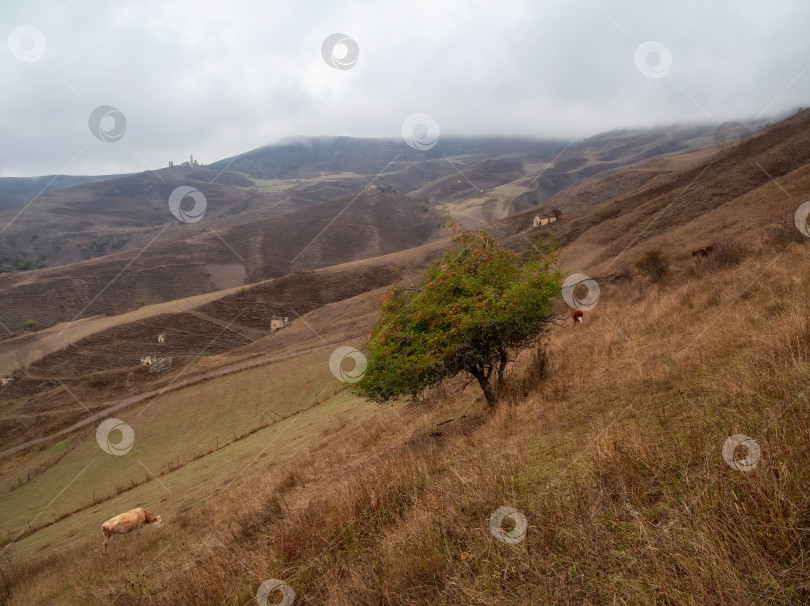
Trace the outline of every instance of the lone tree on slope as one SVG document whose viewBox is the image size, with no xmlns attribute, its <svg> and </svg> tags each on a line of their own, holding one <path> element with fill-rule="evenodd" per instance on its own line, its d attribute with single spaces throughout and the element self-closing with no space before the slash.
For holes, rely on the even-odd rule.
<svg viewBox="0 0 810 606">
<path fill-rule="evenodd" d="M 496 406 L 497 400 L 493 374 L 497 372 L 497 383 L 502 384 L 509 351 L 526 347 L 545 331 L 548 324 L 551 298 L 560 292 L 562 277 L 553 266 L 555 254 L 542 261 L 525 261 L 501 246 L 485 231 L 472 232 L 451 223 L 455 236 L 450 250 L 428 268 L 421 287 L 417 289 L 394 288 L 380 299 L 381 317 L 370 334 L 367 356 L 367 372 L 354 388 L 362 395 L 380 403 L 402 396 L 416 398 L 425 390 L 461 373 L 469 373 L 477 380 L 490 406 Z"/>
</svg>

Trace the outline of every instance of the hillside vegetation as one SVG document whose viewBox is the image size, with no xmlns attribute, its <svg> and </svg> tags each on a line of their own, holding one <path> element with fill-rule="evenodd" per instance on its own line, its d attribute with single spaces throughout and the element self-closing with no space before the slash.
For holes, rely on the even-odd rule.
<svg viewBox="0 0 810 606">
<path fill-rule="evenodd" d="M 434 230 L 418 202 L 382 187 L 368 192 L 362 224 L 382 237 L 345 248 L 339 264 L 308 270 L 307 254 L 324 263 L 341 247 L 341 237 L 308 247 L 300 271 L 190 301 L 148 306 L 118 319 L 85 319 L 63 347 L 54 326 L 40 332 L 51 353 L 29 363 L 0 394 L 0 427 L 11 448 L 0 453 L 0 604 L 244 604 L 255 601 L 265 581 L 281 585 L 296 605 L 643 604 L 810 604 L 810 473 L 805 460 L 810 447 L 810 226 L 794 224 L 795 211 L 810 197 L 809 109 L 724 150 L 656 159 L 588 185 L 551 199 L 540 211 L 565 201 L 560 221 L 533 229 L 533 209 L 497 221 L 486 229 L 512 253 L 536 260 L 558 249 L 562 277 L 587 272 L 581 286 L 552 296 L 548 332 L 519 351 L 510 350 L 494 407 L 467 375 L 448 379 L 413 402 L 398 400 L 381 405 L 358 397 L 332 359 L 336 351 L 369 351 L 367 340 L 389 288 L 430 292 L 424 271 L 451 246 L 440 237 L 412 248 L 417 229 Z M 106 519 L 138 505 L 163 516 L 166 528 L 121 538 L 105 553 L 100 526 Z M 98 421 L 112 415 L 133 429 L 132 450 L 114 457 L 96 432 Z M 169 337 L 162 346 L 179 362 L 163 375 L 152 375 L 134 361 L 164 331 Z M 355 219 L 340 211 L 351 197 L 323 204 L 346 238 Z M 6 340 L 20 351 L 40 346 L 33 332 Z M 313 207 L 283 215 L 311 216 L 313 234 L 327 222 Z M 20 290 L 55 268 L 13 275 Z M 585 311 L 582 324 L 572 322 L 572 296 Z M 289 314 L 290 324 L 272 333 L 267 322 Z M 589 163 L 563 157 L 569 170 L 588 170 Z M 274 240 L 253 246 L 270 260 Z M 618 138 L 595 144 L 622 153 Z M 407 219 L 414 230 L 398 236 L 396 226 Z M 409 377 L 404 361 L 390 380 Z M 250 226 L 236 226 L 231 234 L 255 234 Z M 445 175 L 436 178 L 439 191 L 453 183 Z M 275 588 L 269 603 L 279 603 L 283 592 Z M 448 194 L 447 205 L 469 201 Z"/>
<path fill-rule="evenodd" d="M 385 254 L 420 245 L 434 237 L 447 212 L 467 227 L 474 227 L 527 210 L 572 187 L 595 180 L 664 153 L 680 153 L 713 146 L 714 125 L 674 126 L 652 131 L 615 131 L 570 145 L 554 140 L 499 138 L 444 138 L 429 152 L 414 151 L 402 141 L 337 137 L 293 138 L 204 166 L 178 166 L 84 183 L 43 192 L 15 208 L 0 209 L 0 287 L 6 295 L 0 301 L 0 318 L 11 332 L 19 333 L 33 316 L 42 327 L 99 314 L 120 314 L 145 305 L 198 295 L 292 273 Z M 170 213 L 167 200 L 179 186 L 192 186 L 206 198 L 204 221 L 183 223 Z M 643 179 L 667 168 L 646 167 Z M 565 212 L 584 207 L 565 205 Z M 12 262 L 21 254 L 19 268 Z M 752 131 L 762 124 L 749 124 Z"/>
<path fill-rule="evenodd" d="M 378 409 L 361 427 L 336 417 L 327 440 L 244 482 L 224 482 L 217 494 L 170 517 L 165 531 L 144 532 L 138 541 L 121 540 L 110 555 L 103 554 L 97 529 L 61 553 L 35 563 L 5 565 L 13 603 L 144 603 L 246 603 L 264 579 L 278 578 L 295 590 L 297 604 L 401 604 L 674 603 L 801 603 L 810 600 L 808 471 L 803 458 L 810 445 L 807 380 L 810 363 L 810 265 L 807 242 L 783 244 L 753 236 L 730 266 L 702 259 L 675 266 L 669 279 L 656 285 L 639 276 L 603 285 L 599 301 L 582 326 L 554 329 L 545 349 L 525 352 L 508 370 L 506 402 L 491 416 L 477 390 L 436 392 L 429 405 Z M 506 543 L 490 532 L 490 515 L 504 505 L 523 513 L 529 526 L 520 542 Z M 723 443 L 735 433 L 750 436 L 760 447 L 759 463 L 748 472 L 723 460 Z M 176 487 L 161 506 L 187 501 L 187 487 Z"/>
</svg>

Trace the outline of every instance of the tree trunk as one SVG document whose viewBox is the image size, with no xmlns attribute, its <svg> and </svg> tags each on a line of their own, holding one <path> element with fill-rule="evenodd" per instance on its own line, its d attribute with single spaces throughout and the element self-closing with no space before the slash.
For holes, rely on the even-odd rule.
<svg viewBox="0 0 810 606">
<path fill-rule="evenodd" d="M 492 386 L 486 374 L 480 369 L 475 368 L 470 371 L 477 380 L 484 393 L 487 402 L 490 407 L 495 407 L 497 404 L 497 399 Z"/>
<path fill-rule="evenodd" d="M 499 355 L 498 380 L 498 386 L 503 388 L 504 382 L 504 375 L 508 360 L 507 352 L 504 348 L 499 350 Z"/>
</svg>

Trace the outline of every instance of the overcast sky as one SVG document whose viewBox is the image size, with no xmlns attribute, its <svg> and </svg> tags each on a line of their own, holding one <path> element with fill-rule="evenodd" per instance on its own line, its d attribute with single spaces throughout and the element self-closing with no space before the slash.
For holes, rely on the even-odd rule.
<svg viewBox="0 0 810 606">
<path fill-rule="evenodd" d="M 131 172 L 159 168 L 193 155 L 205 164 L 294 135 L 399 136 L 403 122 L 415 112 L 432 117 L 441 135 L 524 135 L 578 139 L 619 127 L 728 120 L 773 115 L 810 103 L 810 2 L 806 0 L 680 0 L 676 2 L 601 0 L 412 0 L 392 2 L 307 0 L 166 1 L 4 0 L 0 6 L 0 34 L 9 42 L 0 52 L 0 176 Z M 324 57 L 324 41 L 337 32 L 351 38 Z M 96 114 L 105 116 L 92 132 L 88 122 L 98 106 L 113 108 Z"/>
</svg>

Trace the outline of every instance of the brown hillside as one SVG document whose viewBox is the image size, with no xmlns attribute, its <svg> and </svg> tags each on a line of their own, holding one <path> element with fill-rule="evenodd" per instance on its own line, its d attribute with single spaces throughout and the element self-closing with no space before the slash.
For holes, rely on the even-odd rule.
<svg viewBox="0 0 810 606">
<path fill-rule="evenodd" d="M 581 604 L 803 604 L 808 602 L 808 473 L 804 455 L 808 445 L 807 370 L 810 359 L 807 239 L 785 248 L 756 223 L 733 224 L 735 204 L 724 203 L 652 237 L 673 247 L 687 245 L 707 221 L 715 230 L 723 219 L 745 236 L 745 255 L 729 265 L 673 257 L 673 276 L 658 285 L 638 277 L 605 284 L 599 304 L 580 327 L 553 328 L 544 349 L 525 352 L 509 366 L 502 404 L 489 412 L 479 393 L 458 382 L 434 393 L 426 406 L 378 406 L 365 418 L 361 412 L 366 403 L 341 390 L 330 406 L 316 399 L 281 416 L 268 402 L 298 368 L 273 366 L 258 378 L 243 374 L 186 391 L 194 401 L 164 398 L 142 417 L 131 414 L 139 440 L 131 457 L 101 457 L 93 433 L 76 434 L 64 457 L 55 445 L 21 456 L 5 474 L 4 529 L 20 535 L 7 549 L 8 595 L 11 604 L 29 604 L 66 595 L 77 603 L 248 603 L 263 579 L 282 579 L 301 604 Z M 315 309 L 305 319 L 329 343 L 313 361 L 298 351 L 305 384 L 293 383 L 292 393 L 305 398 L 322 386 L 340 391 L 325 369 L 335 325 L 348 336 L 348 321 L 369 322 L 371 293 Z M 110 514 L 138 503 L 159 508 L 168 527 L 103 550 L 97 525 Z M 641 186 L 663 195 L 664 180 L 683 193 L 682 177 L 701 165 L 709 173 L 715 161 L 731 172 L 779 151 L 779 142 L 728 161 L 723 153 Z M 253 441 L 220 428 L 239 412 L 233 401 L 251 421 L 278 414 Z M 787 166 L 779 181 L 794 198 L 807 199 L 810 189 L 803 167 Z M 15 508 L 27 497 L 45 501 L 61 496 L 30 528 Z M 774 192 L 752 179 L 738 198 L 743 207 L 762 208 Z M 562 254 L 619 228 L 619 215 L 588 227 Z M 506 542 L 493 526 L 493 515 L 506 506 L 527 522 L 518 533 L 507 521 L 499 528 L 519 540 Z M 752 447 L 726 454 L 729 437 L 744 433 Z M 567 217 L 582 222 L 614 202 L 607 201 Z M 597 249 L 592 267 L 611 261 L 609 245 Z M 582 264 L 590 253 L 584 247 L 567 261 Z M 33 480 L 18 477 L 17 469 L 32 469 Z M 636 226 L 633 205 L 624 231 Z M 110 501 L 95 501 L 100 485 Z M 414 250 L 396 254 L 415 262 Z M 228 410 L 213 422 L 208 413 Z M 297 335 L 310 331 L 300 322 Z"/>
<path fill-rule="evenodd" d="M 659 284 L 629 274 L 602 282 L 602 299 L 581 327 L 552 329 L 547 358 L 521 359 L 510 368 L 507 403 L 492 417 L 461 382 L 432 396 L 433 408 L 388 406 L 375 424 L 356 417 L 367 403 L 353 398 L 327 368 L 330 351 L 347 342 L 362 349 L 379 293 L 398 279 L 409 284 L 446 243 L 438 239 L 417 248 L 404 248 L 436 219 L 396 192 L 377 188 L 277 218 L 201 233 L 144 251 L 145 268 L 163 258 L 167 282 L 183 284 L 183 273 L 204 272 L 211 285 L 229 255 L 244 258 L 243 275 L 289 269 L 277 278 L 173 313 L 157 313 L 95 332 L 29 366 L 0 396 L 4 534 L 18 533 L 10 582 L 20 604 L 73 593 L 90 603 L 107 603 L 119 594 L 130 602 L 245 603 L 255 591 L 255 580 L 240 564 L 294 584 L 302 603 L 398 603 L 416 587 L 420 593 L 411 600 L 467 604 L 472 594 L 481 602 L 536 603 L 538 586 L 573 603 L 604 603 L 629 594 L 639 603 L 738 603 L 745 595 L 806 590 L 806 475 L 800 454 L 808 439 L 800 394 L 806 383 L 808 351 L 806 280 L 806 240 L 790 248 L 771 238 L 766 223 L 775 204 L 794 208 L 810 195 L 809 112 L 802 112 L 726 151 L 661 158 L 552 199 L 568 209 L 559 222 L 532 229 L 532 210 L 489 226 L 502 241 L 521 252 L 546 246 L 553 234 L 562 245 L 562 269 L 604 276 L 660 247 L 671 259 L 671 273 Z M 172 521 L 165 535 L 152 535 L 106 557 L 98 544 L 98 520 L 148 498 Z M 531 522 L 522 548 L 544 555 L 517 565 L 512 547 L 495 543 L 487 527 L 488 515 L 506 503 L 524 511 Z M 99 417 L 118 412 L 138 429 L 135 457 L 101 457 L 92 431 Z M 720 444 L 737 431 L 756 436 L 764 447 L 760 475 L 740 475 L 721 460 Z M 691 249 L 740 236 L 745 246 L 730 261 L 691 259 Z M 136 356 L 152 352 L 177 357 L 177 366 L 157 377 L 136 366 Z M 2 277 L 21 290 L 64 267 Z M 47 303 L 57 308 L 86 276 L 76 272 Z M 22 500 L 55 504 L 37 520 L 19 510 Z M 293 324 L 269 335 L 266 325 L 273 315 L 290 315 Z M 243 492 L 233 492 L 232 477 L 253 464 Z M 119 576 L 135 560 L 134 571 L 153 565 L 149 578 Z M 301 420 L 289 434 L 273 433 L 275 424 Z M 47 291 L 40 291 L 23 303 L 33 310 Z M 109 258 L 70 267 L 98 270 Z M 759 554 L 739 571 L 739 553 Z M 269 405 L 282 391 L 288 399 L 281 410 Z M 168 333 L 163 350 L 154 340 L 158 332 Z M 289 468 L 272 467 L 284 456 L 291 456 Z M 572 161 L 564 166 L 577 172 L 588 165 Z M 9 446 L 42 439 L 9 454 Z M 320 412 L 327 426 L 303 414 Z M 216 510 L 214 530 L 203 517 Z"/>
<path fill-rule="evenodd" d="M 809 112 L 797 115 L 727 151 L 715 153 L 708 151 L 658 159 L 558 196 L 547 205 L 579 209 L 556 223 L 536 230 L 531 227 L 532 212 L 526 212 L 492 224 L 491 231 L 514 249 L 526 251 L 540 235 L 547 241 L 552 236 L 565 247 L 562 262 L 568 271 L 607 271 L 618 242 L 631 242 L 634 246 L 623 256 L 633 262 L 641 255 L 651 236 L 641 231 L 639 218 L 677 209 L 668 220 L 656 222 L 653 236 L 668 253 L 684 258 L 693 249 L 715 240 L 719 222 L 727 239 L 752 227 L 750 222 L 737 221 L 732 209 L 760 215 L 771 204 L 776 186 L 759 170 L 761 177 L 749 170 L 758 164 L 798 194 L 807 189 L 806 157 L 791 150 L 806 149 Z M 172 352 L 179 358 L 197 356 L 213 338 L 216 351 L 234 351 L 251 342 L 244 351 L 262 352 L 277 351 L 283 339 L 261 337 L 273 316 L 289 316 L 292 320 L 337 301 L 344 300 L 395 282 L 399 278 L 413 279 L 445 244 L 438 243 L 315 272 L 299 271 L 213 301 L 188 314 L 176 315 L 177 326 L 192 320 L 198 337 L 186 343 L 178 330 Z M 265 266 L 263 271 L 273 272 L 291 257 L 284 247 L 298 237 L 295 222 L 303 223 L 312 235 L 324 231 L 324 241 L 303 249 L 302 258 L 326 264 L 330 259 L 351 261 L 353 236 L 381 225 L 388 229 L 387 219 L 399 225 L 414 214 L 395 214 L 418 208 L 412 201 L 386 189 L 371 188 L 358 195 L 322 205 L 333 212 L 331 225 L 312 208 L 289 215 L 270 232 L 258 236 L 275 248 L 266 249 L 261 258 L 272 258 L 277 264 Z M 56 379 L 133 366 L 135 358 L 151 348 L 153 335 L 171 329 L 175 315 L 123 326 L 91 337 L 43 360 L 5 396 L 14 398 L 52 391 Z M 220 234 L 242 246 L 254 237 L 256 225 Z M 300 346 L 308 339 L 317 344 L 322 328 L 300 329 L 299 337 L 285 346 Z M 372 236 L 361 238 L 370 247 L 368 255 L 383 249 L 386 243 Z M 406 247 L 401 234 L 390 230 L 389 248 Z M 204 233 L 189 242 L 202 238 L 212 244 L 219 239 Z M 55 391 L 52 395 L 55 408 L 65 405 Z M 694 203 L 703 200 L 713 200 L 714 207 Z M 220 334 L 237 336 L 233 342 L 224 337 L 217 342 Z M 83 394 L 94 402 L 100 392 Z M 128 393 L 138 386 L 126 385 Z M 735 207 L 725 207 L 733 199 Z"/>
<path fill-rule="evenodd" d="M 507 239 L 518 250 L 527 250 L 537 238 L 553 239 L 566 249 L 562 257 L 563 265 L 573 271 L 612 272 L 623 263 L 634 263 L 648 248 L 660 248 L 669 254 L 681 257 L 689 255 L 693 249 L 723 240 L 729 240 L 754 227 L 763 227 L 774 208 L 788 206 L 794 209 L 800 204 L 810 178 L 810 111 L 804 110 L 728 149 L 709 154 L 709 150 L 673 158 L 665 163 L 659 159 L 560 195 L 541 207 L 544 212 L 558 206 L 575 211 L 557 222 L 541 228 L 532 229 L 533 208 L 492 225 L 493 233 Z"/>
<path fill-rule="evenodd" d="M 147 303 L 166 301 L 278 276 L 302 269 L 311 269 L 384 254 L 418 245 L 437 230 L 437 219 L 411 200 L 392 191 L 374 187 L 307 209 L 210 233 L 204 232 L 181 241 L 163 241 L 163 231 L 155 231 L 152 245 L 136 252 L 121 253 L 62 267 L 0 275 L 0 288 L 5 293 L 0 302 L 0 318 L 10 330 L 19 330 L 28 319 L 35 319 L 44 326 L 94 315 L 117 313 L 135 308 L 141 300 Z"/>
<path fill-rule="evenodd" d="M 423 197 L 432 200 L 448 201 L 462 199 L 489 189 L 512 182 L 525 174 L 523 162 L 512 158 L 497 158 L 474 163 L 455 161 L 456 170 L 450 162 L 446 163 L 454 170 L 447 176 L 436 180 L 412 193 L 413 197 Z"/>
<path fill-rule="evenodd" d="M 210 169 L 178 167 L 123 176 L 95 183 L 89 183 L 45 193 L 31 202 L 0 212 L 0 225 L 4 230 L 0 245 L 0 258 L 12 258 L 20 251 L 31 257 L 44 259 L 48 266 L 71 263 L 126 249 L 128 242 L 139 235 L 154 234 L 154 228 L 178 223 L 169 211 L 167 203 L 170 194 L 178 186 L 189 185 L 205 193 L 208 206 L 205 214 L 212 216 L 232 211 L 240 204 L 262 195 L 248 178 L 234 173 L 224 173 L 211 183 L 218 173 Z M 191 230 L 202 230 L 203 226 L 197 224 Z M 103 242 L 104 236 L 110 236 L 111 242 Z M 174 235 L 170 230 L 167 239 Z"/>
<path fill-rule="evenodd" d="M 242 354 L 283 354 L 293 334 L 295 348 L 317 347 L 323 343 L 324 336 L 334 333 L 334 327 L 320 326 L 314 332 L 308 321 L 294 322 L 311 311 L 393 284 L 404 273 L 383 258 L 380 262 L 349 265 L 315 271 L 299 272 L 255 285 L 189 311 L 173 314 L 162 314 L 100 331 L 41 358 L 20 371 L 12 385 L 0 389 L 0 398 L 14 403 L 3 411 L 0 428 L 6 446 L 52 433 L 86 417 L 86 410 L 76 405 L 77 398 L 95 411 L 105 408 L 113 400 L 155 388 L 168 382 L 168 378 L 181 372 L 184 377 L 193 376 L 197 371 L 190 372 L 185 368 L 204 356 L 233 352 L 237 360 L 244 345 L 254 344 Z M 151 353 L 161 357 L 173 357 L 173 368 L 165 375 L 152 375 L 139 365 L 140 356 Z M 270 335 L 270 319 L 281 316 L 290 318 L 294 326 Z M 352 330 L 352 336 L 366 332 L 369 326 L 366 322 Z M 158 334 L 166 335 L 164 343 L 157 343 Z"/>
</svg>

